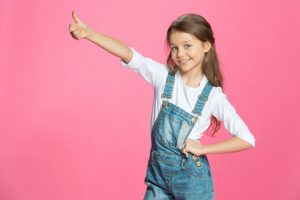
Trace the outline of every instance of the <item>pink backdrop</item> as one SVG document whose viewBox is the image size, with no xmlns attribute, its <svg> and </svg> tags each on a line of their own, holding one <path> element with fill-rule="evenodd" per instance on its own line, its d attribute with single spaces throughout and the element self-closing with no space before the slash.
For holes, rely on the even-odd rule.
<svg viewBox="0 0 300 200">
<path fill-rule="evenodd" d="M 164 63 L 166 58 L 165 39 L 166 30 L 173 19 L 184 13 L 191 12 L 200 13 L 210 21 L 215 33 L 217 49 L 220 57 L 225 78 L 225 92 L 256 137 L 257 145 L 253 150 L 232 154 L 210 155 L 217 200 L 259 200 L 263 199 L 282 200 L 300 200 L 300 155 L 300 134 L 296 126 L 299 121 L 300 52 L 300 4 L 298 0 L 254 0 L 250 1 L 204 0 L 161 0 L 144 1 L 138 0 L 116 1 L 79 0 L 75 1 L 61 0 L 42 1 L 0 0 L 0 200 L 87 200 L 100 199 L 117 200 L 121 199 L 132 200 L 142 199 L 145 191 L 144 179 L 150 144 L 149 125 L 153 95 L 152 87 L 133 72 L 122 67 L 117 59 L 88 41 L 77 41 L 71 38 L 68 32 L 68 25 L 72 22 L 71 11 L 75 9 L 78 15 L 92 27 L 122 40 L 142 53 Z M 216 138 L 204 138 L 203 143 L 215 142 L 230 137 L 223 128 Z"/>
</svg>

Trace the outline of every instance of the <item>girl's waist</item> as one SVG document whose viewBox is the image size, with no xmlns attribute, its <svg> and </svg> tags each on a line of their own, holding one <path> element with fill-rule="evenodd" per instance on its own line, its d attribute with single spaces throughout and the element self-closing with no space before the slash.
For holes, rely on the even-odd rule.
<svg viewBox="0 0 300 200">
<path fill-rule="evenodd" d="M 203 155 L 199 156 L 189 153 L 187 158 L 184 154 L 180 155 L 167 153 L 160 151 L 156 151 L 152 150 L 151 153 L 151 160 L 164 161 L 162 162 L 167 163 L 173 165 L 182 165 L 182 162 L 186 162 L 188 161 L 197 163 L 198 161 L 205 162 L 207 163 L 208 161 L 206 155 Z"/>
</svg>

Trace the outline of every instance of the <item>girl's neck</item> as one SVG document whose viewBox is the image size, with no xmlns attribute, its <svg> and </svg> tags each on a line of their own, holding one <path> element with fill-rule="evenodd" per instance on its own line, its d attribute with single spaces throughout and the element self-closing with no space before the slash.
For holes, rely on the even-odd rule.
<svg viewBox="0 0 300 200">
<path fill-rule="evenodd" d="M 195 88 L 200 86 L 201 81 L 204 76 L 203 72 L 201 71 L 190 73 L 185 72 L 187 73 L 185 73 L 181 71 L 179 71 L 182 79 L 184 83 L 186 86 Z"/>
</svg>

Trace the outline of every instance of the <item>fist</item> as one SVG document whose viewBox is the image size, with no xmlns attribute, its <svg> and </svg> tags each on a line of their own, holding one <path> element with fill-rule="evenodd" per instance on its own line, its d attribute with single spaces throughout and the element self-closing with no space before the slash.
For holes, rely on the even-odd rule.
<svg viewBox="0 0 300 200">
<path fill-rule="evenodd" d="M 69 25 L 69 29 L 70 33 L 74 39 L 82 39 L 87 37 L 88 35 L 88 27 L 83 21 L 79 19 L 74 10 L 72 13 L 73 20 L 75 21 Z"/>
<path fill-rule="evenodd" d="M 184 148 L 181 150 L 183 154 L 187 157 L 188 157 L 188 153 L 191 153 L 195 155 L 200 156 L 206 153 L 204 151 L 204 146 L 197 140 L 195 140 L 188 138 L 185 143 Z"/>
</svg>

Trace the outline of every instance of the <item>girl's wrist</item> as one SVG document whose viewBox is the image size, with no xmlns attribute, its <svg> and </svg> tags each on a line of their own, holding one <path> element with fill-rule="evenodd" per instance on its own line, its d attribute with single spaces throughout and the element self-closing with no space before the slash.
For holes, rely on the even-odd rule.
<svg viewBox="0 0 300 200">
<path fill-rule="evenodd" d="M 198 152 L 198 156 L 199 156 L 203 155 L 208 154 L 208 150 L 206 145 L 202 145 L 201 143 L 201 147 L 200 145 Z"/>
<path fill-rule="evenodd" d="M 86 34 L 87 34 L 85 38 L 86 39 L 90 39 L 92 35 L 93 30 L 88 26 L 86 28 Z"/>
</svg>

